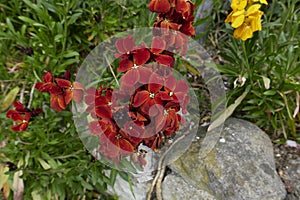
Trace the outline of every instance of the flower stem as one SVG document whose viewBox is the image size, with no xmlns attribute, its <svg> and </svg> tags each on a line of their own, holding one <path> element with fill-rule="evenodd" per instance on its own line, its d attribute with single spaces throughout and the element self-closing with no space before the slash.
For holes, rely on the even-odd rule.
<svg viewBox="0 0 300 200">
<path fill-rule="evenodd" d="M 253 75 L 252 73 L 251 66 L 250 66 L 247 54 L 245 43 L 245 41 L 243 41 L 242 44 L 243 51 L 245 62 L 247 72 L 248 76 L 248 77 L 250 81 L 251 86 L 253 86 L 253 78 L 252 80 Z"/>
</svg>

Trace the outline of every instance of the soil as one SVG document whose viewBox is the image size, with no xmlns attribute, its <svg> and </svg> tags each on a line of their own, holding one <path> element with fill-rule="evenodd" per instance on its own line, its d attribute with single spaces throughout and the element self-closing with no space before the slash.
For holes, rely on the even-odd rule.
<svg viewBox="0 0 300 200">
<path fill-rule="evenodd" d="M 285 144 L 274 144 L 274 155 L 275 159 L 276 169 L 281 179 L 285 186 L 287 192 L 287 196 L 285 200 L 299 200 L 300 198 L 300 144 L 297 145 L 297 147 L 292 147 Z"/>
</svg>

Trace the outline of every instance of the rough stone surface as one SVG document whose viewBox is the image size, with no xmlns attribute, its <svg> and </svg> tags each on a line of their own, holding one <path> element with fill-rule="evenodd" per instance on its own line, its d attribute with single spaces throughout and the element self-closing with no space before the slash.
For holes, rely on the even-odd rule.
<svg viewBox="0 0 300 200">
<path fill-rule="evenodd" d="M 226 122 L 222 132 L 220 142 L 215 147 L 205 158 L 199 157 L 199 150 L 201 146 L 199 143 L 193 143 L 190 149 L 169 167 L 185 180 L 188 184 L 192 184 L 200 190 L 206 191 L 217 199 L 235 200 L 250 199 L 279 200 L 285 198 L 286 194 L 284 186 L 276 172 L 272 144 L 268 136 L 256 126 L 246 121 L 233 118 L 229 118 Z M 164 190 L 164 195 L 168 195 Z M 198 199 L 203 199 L 200 195 Z M 174 191 L 169 190 L 170 194 Z"/>
<path fill-rule="evenodd" d="M 286 185 L 290 191 L 291 194 L 288 194 L 286 200 L 299 200 L 300 194 L 300 158 L 296 159 L 298 160 L 292 160 L 288 163 L 289 167 L 285 170 L 284 176 L 284 180 Z"/>
<path fill-rule="evenodd" d="M 190 200 L 199 200 L 197 199 L 206 200 L 216 200 L 213 196 L 204 190 L 200 190 L 200 189 L 188 183 L 180 177 L 176 175 L 170 174 L 165 177 L 162 187 L 162 191 L 163 199 L 168 200 L 181 200 L 185 199 Z"/>
</svg>

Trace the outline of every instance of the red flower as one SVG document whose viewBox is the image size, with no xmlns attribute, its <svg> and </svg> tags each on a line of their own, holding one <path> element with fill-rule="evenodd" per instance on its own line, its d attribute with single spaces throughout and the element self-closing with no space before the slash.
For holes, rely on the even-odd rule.
<svg viewBox="0 0 300 200">
<path fill-rule="evenodd" d="M 148 5 L 148 9 L 152 11 L 153 12 L 162 13 L 166 13 L 170 10 L 171 6 L 170 2 L 168 1 L 170 0 L 150 0 L 150 4 Z"/>
<path fill-rule="evenodd" d="M 179 111 L 173 108 L 168 108 L 170 109 L 164 109 L 156 118 L 156 125 L 157 131 L 164 132 L 162 133 L 166 136 L 170 136 L 174 133 L 179 129 L 179 123 L 181 120 L 181 116 L 176 112 Z"/>
<path fill-rule="evenodd" d="M 153 55 L 152 54 L 153 59 L 162 65 L 167 66 L 172 66 L 174 62 L 174 60 L 173 56 L 167 54 L 165 50 L 166 50 L 166 44 L 165 40 L 159 37 L 155 37 L 152 41 L 151 46 L 151 51 Z"/>
<path fill-rule="evenodd" d="M 118 39 L 115 44 L 118 50 L 121 54 L 116 54 L 115 56 L 122 59 L 121 60 L 118 69 L 119 72 L 125 72 L 129 70 L 135 66 L 136 65 L 142 65 L 146 63 L 149 59 L 150 57 L 150 53 L 148 49 L 143 46 L 135 46 L 134 43 L 134 37 L 132 36 L 126 36 L 128 37 L 122 39 Z"/>
<path fill-rule="evenodd" d="M 111 119 L 112 117 L 112 107 L 111 107 L 113 103 L 111 99 L 112 95 L 112 89 L 108 88 L 104 88 L 100 87 L 100 89 L 96 89 L 92 87 L 87 90 L 86 91 L 87 94 L 85 98 L 85 102 L 88 106 L 89 107 L 85 110 L 90 113 L 93 118 L 106 118 Z"/>
<path fill-rule="evenodd" d="M 121 90 L 121 91 L 126 90 L 130 91 L 130 90 L 135 88 L 135 86 L 137 83 L 146 84 L 148 81 L 152 73 L 151 69 L 148 68 L 143 66 L 134 65 L 134 66 L 123 75 L 120 80 Z"/>
<path fill-rule="evenodd" d="M 44 92 L 49 92 L 49 90 L 50 90 L 56 85 L 53 82 L 53 77 L 51 73 L 52 72 L 45 72 L 42 78 L 43 82 L 40 82 L 36 83 L 35 88 L 39 90 L 37 91 Z"/>
<path fill-rule="evenodd" d="M 18 112 L 14 110 L 9 110 L 7 113 L 6 117 L 9 118 L 10 118 L 14 121 L 19 123 L 19 124 L 11 126 L 12 131 L 21 132 L 25 131 L 28 127 L 28 124 L 31 116 L 30 113 L 26 112 L 25 114 L 21 114 Z"/>
<path fill-rule="evenodd" d="M 161 77 L 156 74 L 152 74 L 148 83 L 145 90 L 137 91 L 133 99 L 133 106 L 137 108 L 139 107 L 141 111 L 145 114 L 148 114 L 150 108 L 152 109 L 150 114 L 149 112 L 150 117 L 151 116 L 155 116 L 157 113 L 157 108 L 156 110 L 157 105 L 163 105 L 163 101 L 167 98 L 169 98 L 167 93 L 161 90 L 163 86 L 163 82 Z M 155 107 L 151 107 L 154 106 L 155 104 Z"/>
<path fill-rule="evenodd" d="M 17 132 L 21 132 L 26 130 L 28 126 L 29 121 L 31 116 L 31 112 L 29 109 L 25 108 L 23 104 L 22 105 L 19 101 L 15 101 L 14 104 L 15 110 L 10 110 L 6 113 L 6 117 L 11 119 L 14 121 L 20 123 L 12 126 L 11 129 Z"/>
<path fill-rule="evenodd" d="M 100 141 L 101 145 L 99 149 L 100 152 L 104 153 L 104 154 L 108 159 L 112 160 L 116 163 L 119 163 L 122 157 L 123 156 L 127 156 L 133 153 L 134 151 L 134 147 L 124 136 L 119 133 L 115 131 L 112 131 L 107 133 L 107 139 L 104 144 L 104 142 Z"/>
<path fill-rule="evenodd" d="M 66 109 L 66 106 L 65 97 L 64 93 L 60 87 L 56 86 L 55 86 L 50 89 L 52 90 L 49 90 L 50 94 L 50 107 L 56 111 L 59 112 Z"/>
<path fill-rule="evenodd" d="M 63 94 L 65 101 L 66 105 L 69 104 L 72 99 L 76 102 L 78 103 L 82 100 L 83 96 L 84 88 L 79 82 L 74 82 L 71 84 L 72 83 L 68 80 L 57 78 L 55 80 L 58 86 L 63 89 Z"/>
<path fill-rule="evenodd" d="M 169 95 L 171 102 L 178 103 L 179 103 L 183 110 L 183 113 L 187 113 L 187 105 L 189 102 L 188 90 L 188 86 L 185 80 L 181 80 L 177 81 L 174 76 L 170 76 L 166 78 L 165 77 L 165 81 L 164 88 L 166 92 Z"/>
<path fill-rule="evenodd" d="M 17 101 L 15 101 L 14 104 L 15 110 L 10 110 L 6 113 L 6 117 L 11 119 L 16 122 L 19 122 L 20 124 L 15 125 L 10 128 L 13 130 L 19 132 L 25 131 L 27 129 L 29 121 L 30 121 L 32 115 L 33 117 L 37 115 L 42 111 L 41 109 L 37 109 L 31 110 L 25 107 L 21 102 Z"/>
</svg>

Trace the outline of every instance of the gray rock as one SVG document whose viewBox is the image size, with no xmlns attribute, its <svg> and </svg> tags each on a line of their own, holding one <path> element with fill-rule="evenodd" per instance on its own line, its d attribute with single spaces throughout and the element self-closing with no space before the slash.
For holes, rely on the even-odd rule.
<svg viewBox="0 0 300 200">
<path fill-rule="evenodd" d="M 273 146 L 268 136 L 255 125 L 246 121 L 233 118 L 229 118 L 226 122 L 222 132 L 220 141 L 216 145 L 204 158 L 199 156 L 201 145 L 198 143 L 193 143 L 187 152 L 171 165 L 170 168 L 186 181 L 188 185 L 192 184 L 199 190 L 205 191 L 209 194 L 213 195 L 216 199 L 237 200 L 248 199 L 280 200 L 285 198 L 286 194 L 284 186 L 275 170 L 275 164 L 273 154 Z M 165 196 L 171 195 L 164 191 Z M 198 199 L 203 199 L 200 195 Z M 169 193 L 173 192 L 171 189 Z"/>
<path fill-rule="evenodd" d="M 286 200 L 299 200 L 300 196 L 300 158 L 299 158 L 295 160 L 291 160 L 288 164 L 289 168 L 285 170 L 284 178 L 285 182 L 289 187 L 290 191 L 291 189 L 291 194 L 288 194 Z"/>
<path fill-rule="evenodd" d="M 206 191 L 198 188 L 188 183 L 178 176 L 176 175 L 170 174 L 165 177 L 162 187 L 162 191 L 163 199 L 168 200 L 180 200 L 184 199 L 191 200 L 199 200 L 197 199 L 206 200 L 216 200 L 213 196 Z"/>
</svg>

